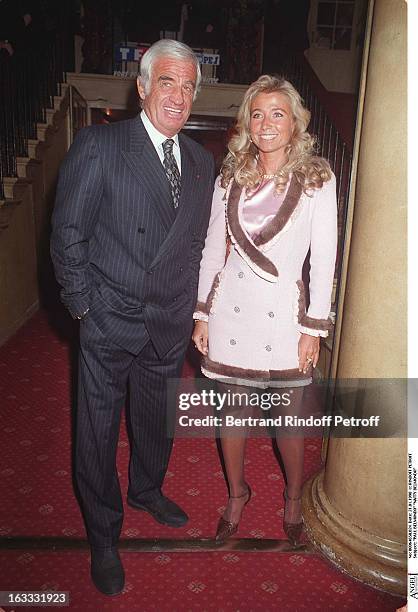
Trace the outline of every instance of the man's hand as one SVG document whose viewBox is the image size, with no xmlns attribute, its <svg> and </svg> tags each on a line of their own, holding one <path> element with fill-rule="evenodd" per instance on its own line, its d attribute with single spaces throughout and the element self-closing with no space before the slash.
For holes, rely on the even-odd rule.
<svg viewBox="0 0 418 612">
<path fill-rule="evenodd" d="M 203 355 L 208 355 L 208 323 L 203 321 L 196 321 L 195 324 L 194 330 L 192 335 L 192 339 L 198 351 Z"/>
<path fill-rule="evenodd" d="M 320 342 L 320 338 L 311 336 L 307 334 L 302 333 L 299 340 L 298 349 L 299 367 L 299 371 L 303 371 L 303 373 L 306 373 L 310 365 L 316 367 L 319 358 Z"/>
</svg>

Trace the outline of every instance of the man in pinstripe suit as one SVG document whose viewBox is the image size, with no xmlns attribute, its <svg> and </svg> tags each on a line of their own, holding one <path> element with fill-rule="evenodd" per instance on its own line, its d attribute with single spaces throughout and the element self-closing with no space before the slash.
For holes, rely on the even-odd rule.
<svg viewBox="0 0 418 612">
<path fill-rule="evenodd" d="M 166 427 L 167 379 L 180 376 L 184 355 L 191 333 L 200 260 L 208 223 L 214 176 L 213 159 L 201 146 L 179 132 L 188 119 L 201 77 L 198 62 L 190 48 L 176 41 L 163 40 L 153 45 L 143 57 L 138 86 L 143 108 L 138 118 L 106 126 L 91 126 L 79 132 L 61 168 L 53 219 L 51 251 L 57 278 L 62 287 L 62 300 L 74 318 L 80 319 L 80 351 L 78 403 L 76 433 L 76 479 L 92 555 L 91 573 L 94 584 L 104 594 L 118 594 L 124 587 L 124 573 L 117 548 L 123 520 L 123 506 L 116 466 L 116 453 L 121 412 L 129 385 L 130 397 L 128 420 L 131 437 L 131 457 L 129 471 L 128 505 L 149 512 L 158 522 L 172 526 L 184 525 L 188 518 L 182 509 L 164 495 L 161 490 L 172 446 Z"/>
</svg>

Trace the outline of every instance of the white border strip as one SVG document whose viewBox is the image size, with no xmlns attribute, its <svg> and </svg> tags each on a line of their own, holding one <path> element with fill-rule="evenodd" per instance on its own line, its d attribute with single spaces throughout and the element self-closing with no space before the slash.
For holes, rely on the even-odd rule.
<svg viewBox="0 0 418 612">
<path fill-rule="evenodd" d="M 418 85 L 417 74 L 418 66 L 417 57 L 418 49 L 416 31 L 418 24 L 418 3 L 413 0 L 408 3 L 408 158 L 408 318 L 408 372 L 409 380 L 408 405 L 409 419 L 418 418 L 417 392 L 418 386 L 418 336 L 416 318 L 418 311 L 417 277 L 418 261 L 418 215 L 416 179 L 418 158 L 417 151 L 418 129 Z M 418 454 L 418 438 L 409 438 L 408 443 L 408 502 L 407 511 L 408 533 L 408 612 L 418 611 L 418 554 L 417 521 L 418 507 L 417 498 Z"/>
</svg>

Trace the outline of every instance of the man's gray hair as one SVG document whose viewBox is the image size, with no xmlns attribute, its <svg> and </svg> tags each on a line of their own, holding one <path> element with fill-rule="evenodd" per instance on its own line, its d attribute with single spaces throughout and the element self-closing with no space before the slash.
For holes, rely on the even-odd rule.
<svg viewBox="0 0 418 612">
<path fill-rule="evenodd" d="M 170 39 L 161 39 L 151 46 L 142 57 L 140 65 L 140 80 L 141 84 L 144 88 L 146 96 L 149 93 L 152 68 L 155 61 L 163 57 L 167 57 L 180 60 L 194 63 L 196 68 L 196 83 L 193 100 L 195 99 L 199 90 L 201 79 L 201 71 L 198 59 L 190 47 L 178 41 Z"/>
</svg>

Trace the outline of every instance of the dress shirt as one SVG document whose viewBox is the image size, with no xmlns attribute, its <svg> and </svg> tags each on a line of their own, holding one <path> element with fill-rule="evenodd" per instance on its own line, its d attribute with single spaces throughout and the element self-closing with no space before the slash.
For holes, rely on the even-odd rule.
<svg viewBox="0 0 418 612">
<path fill-rule="evenodd" d="M 157 130 L 148 117 L 143 109 L 140 114 L 140 117 L 147 132 L 156 150 L 162 164 L 164 160 L 164 154 L 163 150 L 162 143 L 169 138 Z M 181 176 L 181 158 L 178 135 L 177 134 L 171 137 L 174 142 L 173 149 L 173 154 L 175 159 Z"/>
</svg>

